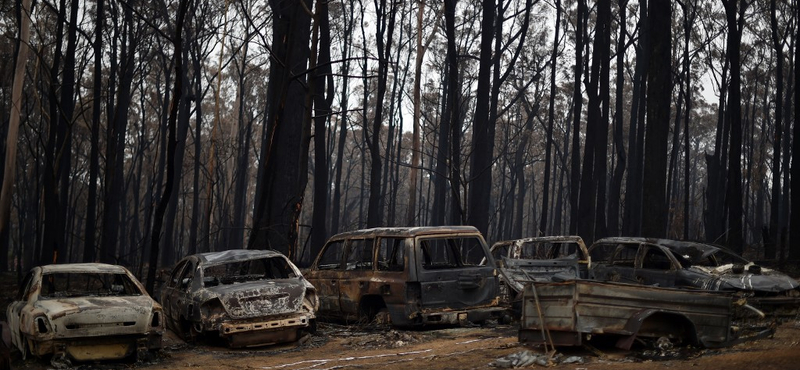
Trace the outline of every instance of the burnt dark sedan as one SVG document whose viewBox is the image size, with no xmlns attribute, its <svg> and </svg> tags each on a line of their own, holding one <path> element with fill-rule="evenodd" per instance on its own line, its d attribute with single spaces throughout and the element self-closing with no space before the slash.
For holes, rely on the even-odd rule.
<svg viewBox="0 0 800 370">
<path fill-rule="evenodd" d="M 222 252 L 206 253 L 187 256 L 176 265 L 162 290 L 161 297 L 168 326 L 186 340 L 193 340 L 202 333 L 220 337 L 231 347 L 257 346 L 296 341 L 302 332 L 312 332 L 314 328 L 315 314 L 318 304 L 315 288 L 305 279 L 297 268 L 283 255 L 277 252 L 262 250 L 230 250 Z"/>
<path fill-rule="evenodd" d="M 668 287 L 688 288 L 715 291 L 735 292 L 745 298 L 750 304 L 768 312 L 781 315 L 796 315 L 800 301 L 800 293 L 798 281 L 780 272 L 762 267 L 722 247 L 704 243 L 672 240 L 623 237 L 613 237 L 598 240 L 589 248 L 592 264 L 590 276 L 596 279 Z"/>
</svg>

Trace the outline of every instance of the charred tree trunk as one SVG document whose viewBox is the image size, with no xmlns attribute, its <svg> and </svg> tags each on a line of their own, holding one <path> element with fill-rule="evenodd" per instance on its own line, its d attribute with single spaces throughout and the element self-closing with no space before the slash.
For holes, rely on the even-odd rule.
<svg viewBox="0 0 800 370">
<path fill-rule="evenodd" d="M 731 83 L 729 87 L 728 112 L 725 117 L 729 120 L 730 130 L 730 145 L 729 166 L 727 179 L 726 200 L 728 212 L 728 221 L 727 244 L 734 251 L 740 254 L 743 250 L 743 238 L 742 175 L 741 164 L 742 142 L 741 91 L 741 74 L 740 47 L 743 24 L 743 14 L 747 4 L 742 1 L 741 6 L 737 6 L 737 0 L 722 0 L 725 7 L 728 28 L 727 55 L 730 62 L 731 74 Z"/>
<path fill-rule="evenodd" d="M 330 64 L 331 59 L 330 52 L 331 45 L 328 6 L 326 2 L 317 2 L 317 10 L 315 15 L 318 26 L 318 33 L 313 36 L 319 38 L 317 55 L 312 54 L 312 58 L 317 58 L 316 66 L 311 75 L 314 99 L 313 103 L 314 109 L 314 144 L 315 148 L 314 187 L 314 202 L 312 220 L 311 243 L 308 258 L 313 259 L 322 248 L 328 235 L 326 225 L 328 215 L 327 208 L 328 190 L 330 185 L 329 176 L 329 169 L 326 139 L 325 134 L 331 112 L 331 105 L 334 94 L 332 71 Z"/>
<path fill-rule="evenodd" d="M 550 92 L 548 111 L 548 119 L 546 137 L 545 165 L 543 187 L 543 193 L 541 213 L 538 235 L 547 235 L 547 229 L 549 206 L 549 200 L 551 169 L 553 138 L 553 132 L 555 109 L 555 99 L 557 91 L 556 79 L 558 50 L 560 33 L 561 7 L 561 0 L 556 0 L 556 17 L 554 30 L 555 30 L 553 46 L 551 55 Z M 528 139 L 526 136 L 523 140 Z"/>
<path fill-rule="evenodd" d="M 650 33 L 649 33 L 647 0 L 640 0 L 639 42 L 636 49 L 636 65 L 633 80 L 633 89 L 629 130 L 628 158 L 630 158 L 630 164 L 626 181 L 626 200 L 623 215 L 623 234 L 630 235 L 639 235 L 641 230 L 641 217 L 643 205 L 642 200 L 642 181 L 643 151 L 644 113 L 646 109 L 646 102 L 644 98 L 646 93 L 648 74 Z"/>
<path fill-rule="evenodd" d="M 667 141 L 669 130 L 671 91 L 672 87 L 671 76 L 671 2 L 658 1 L 651 4 L 650 13 L 659 15 L 654 17 L 648 17 L 650 40 L 650 56 L 647 88 L 647 120 L 644 157 L 643 188 L 642 203 L 648 206 L 648 211 L 642 213 L 642 235 L 648 237 L 666 237 L 666 228 L 667 206 L 665 196 L 665 189 L 667 170 Z"/>
<path fill-rule="evenodd" d="M 772 190 L 769 226 L 769 240 L 764 240 L 764 257 L 767 259 L 775 259 L 776 255 L 776 243 L 779 239 L 779 226 L 781 191 L 781 167 L 783 119 L 783 92 L 784 87 L 783 66 L 784 60 L 783 51 L 784 43 L 778 34 L 778 28 L 776 12 L 776 0 L 770 0 L 770 7 L 771 38 L 776 55 L 776 84 L 774 140 L 773 145 L 772 172 L 772 182 L 771 186 Z"/>
<path fill-rule="evenodd" d="M 578 0 L 577 15 L 577 23 L 575 53 L 574 95 L 572 135 L 570 189 L 570 214 L 569 233 L 575 236 L 578 232 L 579 212 L 579 198 L 581 175 L 580 152 L 580 128 L 583 99 L 582 91 L 583 57 L 583 49 L 586 24 L 586 17 L 587 9 L 586 0 Z"/>
<path fill-rule="evenodd" d="M 609 200 L 607 218 L 607 231 L 612 236 L 620 235 L 620 210 L 621 188 L 627 160 L 624 146 L 623 129 L 623 116 L 624 84 L 625 80 L 624 73 L 624 57 L 626 48 L 625 37 L 627 30 L 626 25 L 628 0 L 619 0 L 619 36 L 617 44 L 616 57 L 616 86 L 615 109 L 613 136 L 614 147 L 616 156 L 616 162 L 609 188 Z"/>
<path fill-rule="evenodd" d="M 490 121 L 490 111 L 491 103 L 490 99 L 492 58 L 492 46 L 495 30 L 495 0 L 483 0 L 479 69 L 475 105 L 475 112 L 473 130 L 473 136 L 477 139 L 472 141 L 472 150 L 468 208 L 467 215 L 470 224 L 486 235 L 488 231 L 492 188 L 492 170 L 494 143 L 494 122 Z"/>
<path fill-rule="evenodd" d="M 271 57 L 270 77 L 267 95 L 267 125 L 262 144 L 259 178 L 257 186 L 253 226 L 248 245 L 249 249 L 274 249 L 282 252 L 294 260 L 298 239 L 299 218 L 303 203 L 303 194 L 308 174 L 303 170 L 308 163 L 302 163 L 307 156 L 308 142 L 304 142 L 305 128 L 298 122 L 304 122 L 305 110 L 303 106 L 306 94 L 306 82 L 305 75 L 309 58 L 310 16 L 307 11 L 312 3 L 308 0 L 289 3 L 272 0 L 270 6 L 275 14 L 273 26 L 273 50 Z"/>
<path fill-rule="evenodd" d="M 175 52 L 175 76 L 174 95 L 170 107 L 168 123 L 167 162 L 166 181 L 164 185 L 164 190 L 155 212 L 151 236 L 148 272 L 146 280 L 146 287 L 149 294 L 154 294 L 155 281 L 158 264 L 161 230 L 168 204 L 170 200 L 174 185 L 175 165 L 175 157 L 177 146 L 177 119 L 179 104 L 183 96 L 183 79 L 179 77 L 184 75 L 183 67 L 183 39 L 182 34 L 185 16 L 192 0 L 180 0 L 175 27 L 175 35 L 172 41 Z"/>
</svg>

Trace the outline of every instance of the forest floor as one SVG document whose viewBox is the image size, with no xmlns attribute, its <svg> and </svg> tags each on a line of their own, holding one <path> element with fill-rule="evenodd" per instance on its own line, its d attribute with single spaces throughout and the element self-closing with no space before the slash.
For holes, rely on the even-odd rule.
<svg viewBox="0 0 800 370">
<path fill-rule="evenodd" d="M 170 332 L 165 333 L 162 350 L 152 361 L 140 363 L 129 361 L 75 364 L 74 369 L 154 369 L 245 369 L 286 370 L 371 369 L 379 367 L 384 370 L 429 369 L 493 369 L 510 368 L 511 363 L 526 358 L 530 361 L 537 359 L 543 363 L 547 358 L 543 347 L 522 345 L 517 341 L 517 325 L 489 325 L 481 327 L 448 327 L 423 330 L 407 330 L 362 327 L 320 323 L 316 335 L 304 337 L 296 343 L 250 349 L 230 349 L 203 341 L 193 344 L 187 344 Z M 786 322 L 779 326 L 773 337 L 750 341 L 721 349 L 697 349 L 684 347 L 665 351 L 638 347 L 628 351 L 617 349 L 610 345 L 592 342 L 592 346 L 558 349 L 548 367 L 555 369 L 585 370 L 640 369 L 646 368 L 720 370 L 757 369 L 762 370 L 798 368 L 800 361 L 800 319 Z M 34 370 L 53 368 L 48 359 L 30 358 L 22 360 L 16 352 L 12 357 L 12 368 Z M 0 281 L 3 296 L 13 291 L 9 285 Z M 4 296 L 0 302 L 4 316 L 6 304 L 11 300 Z M 543 368 L 534 362 L 525 368 Z"/>
</svg>

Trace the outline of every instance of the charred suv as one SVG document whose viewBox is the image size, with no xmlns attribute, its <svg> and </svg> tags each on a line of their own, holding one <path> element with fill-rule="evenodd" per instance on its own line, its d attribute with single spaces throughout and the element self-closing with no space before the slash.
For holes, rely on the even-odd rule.
<svg viewBox="0 0 800 370">
<path fill-rule="evenodd" d="M 160 348 L 163 331 L 162 307 L 148 295 L 139 281 L 124 267 L 97 263 L 75 264 L 48 265 L 33 268 L 23 281 L 16 301 L 8 306 L 7 313 L 13 345 L 21 351 L 24 358 L 28 353 L 38 356 L 53 355 L 53 361 L 71 360 L 84 361 L 118 359 L 134 354 L 141 356 Z"/>
<path fill-rule="evenodd" d="M 596 279 L 668 287 L 688 288 L 715 291 L 733 292 L 747 299 L 748 303 L 768 313 L 780 316 L 795 315 L 800 304 L 799 282 L 783 273 L 759 266 L 722 247 L 703 243 L 662 239 L 615 237 L 601 239 L 595 242 L 590 249 L 592 261 L 591 275 Z"/>
<path fill-rule="evenodd" d="M 226 341 L 230 347 L 256 346 L 295 341 L 302 331 L 312 332 L 315 327 L 315 312 L 318 304 L 315 289 L 285 256 L 275 251 L 259 250 L 230 250 L 222 252 L 204 253 L 187 256 L 174 267 L 162 291 L 161 298 L 168 326 L 185 339 L 193 340 L 200 334 L 216 335 Z"/>
<path fill-rule="evenodd" d="M 458 324 L 470 322 L 481 322 L 491 318 L 503 318 L 505 311 L 499 304 L 499 282 L 493 259 L 480 232 L 472 226 L 450 226 L 444 227 L 378 228 L 343 233 L 331 237 L 318 255 L 307 276 L 320 292 L 320 316 L 338 319 L 389 322 L 393 325 L 404 326 L 435 324 Z"/>
</svg>

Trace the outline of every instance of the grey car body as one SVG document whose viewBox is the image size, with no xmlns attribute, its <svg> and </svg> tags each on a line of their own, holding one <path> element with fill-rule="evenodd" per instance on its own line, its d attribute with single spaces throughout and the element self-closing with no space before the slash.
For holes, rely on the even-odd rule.
<svg viewBox="0 0 800 370">
<path fill-rule="evenodd" d="M 597 240 L 590 248 L 590 254 L 593 261 L 591 276 L 597 280 L 616 281 L 666 287 L 688 288 L 715 291 L 737 292 L 745 295 L 750 303 L 759 308 L 771 311 L 778 309 L 789 309 L 795 312 L 800 300 L 799 282 L 781 272 L 761 267 L 722 247 L 705 243 L 659 239 L 614 237 Z"/>
<path fill-rule="evenodd" d="M 121 266 L 96 263 L 47 265 L 33 268 L 23 281 L 17 300 L 8 306 L 7 313 L 13 344 L 24 356 L 30 353 L 37 356 L 53 354 L 54 358 L 80 361 L 118 359 L 134 354 L 140 355 L 160 348 L 163 331 L 163 315 L 161 306 L 148 295 L 142 285 L 128 270 Z"/>
<path fill-rule="evenodd" d="M 274 251 L 264 250 L 229 250 L 221 252 L 204 253 L 187 256 L 176 264 L 161 291 L 161 301 L 164 307 L 166 321 L 171 329 L 186 339 L 192 339 L 201 334 L 214 334 L 225 340 L 230 347 L 240 347 L 266 345 L 297 340 L 300 331 L 313 331 L 317 305 L 316 290 L 284 255 Z"/>
<path fill-rule="evenodd" d="M 491 248 L 491 252 L 501 272 L 500 276 L 503 284 L 501 291 L 504 300 L 516 309 L 518 309 L 525 283 L 536 281 L 556 281 L 588 277 L 588 270 L 591 265 L 591 260 L 588 254 L 588 249 L 580 236 L 546 236 L 519 239 L 496 242 Z"/>
<path fill-rule="evenodd" d="M 501 318 L 505 311 L 499 304 L 499 281 L 492 257 L 481 234 L 476 228 L 468 226 L 442 226 L 438 227 L 413 227 L 377 228 L 341 233 L 330 238 L 306 275 L 320 291 L 320 315 L 331 319 L 389 321 L 392 325 L 413 326 L 436 324 L 457 324 L 482 321 L 492 318 Z"/>
</svg>

